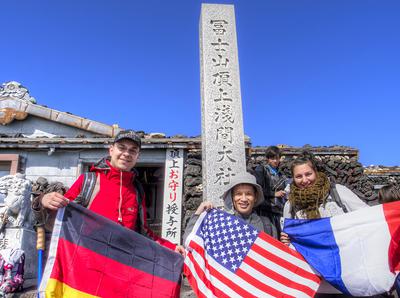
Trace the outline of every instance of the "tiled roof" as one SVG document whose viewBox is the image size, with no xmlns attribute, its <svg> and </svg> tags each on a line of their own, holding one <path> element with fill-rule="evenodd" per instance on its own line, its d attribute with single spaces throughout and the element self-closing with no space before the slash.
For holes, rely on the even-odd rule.
<svg viewBox="0 0 400 298">
<path fill-rule="evenodd" d="M 60 111 L 36 104 L 34 99 L 29 94 L 27 89 L 17 82 L 10 82 L 2 84 L 0 88 L 0 124 L 6 125 L 14 120 L 14 119 L 21 120 L 25 119 L 27 113 L 28 114 L 32 115 L 62 124 L 78 128 L 86 131 L 105 136 L 113 137 L 122 129 L 115 125 L 109 125 L 81 117 L 65 112 Z"/>
</svg>

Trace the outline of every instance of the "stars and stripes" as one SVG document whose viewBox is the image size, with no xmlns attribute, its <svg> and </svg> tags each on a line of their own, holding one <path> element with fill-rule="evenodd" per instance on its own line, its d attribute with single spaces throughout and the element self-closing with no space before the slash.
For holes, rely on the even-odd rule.
<svg viewBox="0 0 400 298">
<path fill-rule="evenodd" d="M 321 280 L 299 254 L 263 232 L 260 232 L 240 219 L 217 209 L 214 209 L 201 215 L 187 241 L 188 253 L 185 261 L 184 270 L 193 289 L 199 297 L 312 297 L 315 293 Z"/>
</svg>

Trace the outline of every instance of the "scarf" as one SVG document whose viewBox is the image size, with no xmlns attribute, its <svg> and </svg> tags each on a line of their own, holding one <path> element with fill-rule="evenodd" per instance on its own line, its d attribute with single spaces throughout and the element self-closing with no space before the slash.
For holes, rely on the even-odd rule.
<svg viewBox="0 0 400 298">
<path fill-rule="evenodd" d="M 304 189 L 299 188 L 292 182 L 290 189 L 289 199 L 291 207 L 295 215 L 297 211 L 302 212 L 306 219 L 313 219 L 320 218 L 319 206 L 321 205 L 325 206 L 326 200 L 329 194 L 330 190 L 330 183 L 328 178 L 325 174 L 321 172 L 317 172 L 317 178 L 315 183 Z"/>
<path fill-rule="evenodd" d="M 273 168 L 273 167 L 268 164 L 267 167 L 270 172 L 273 176 L 277 176 L 278 174 L 278 169 Z"/>
</svg>

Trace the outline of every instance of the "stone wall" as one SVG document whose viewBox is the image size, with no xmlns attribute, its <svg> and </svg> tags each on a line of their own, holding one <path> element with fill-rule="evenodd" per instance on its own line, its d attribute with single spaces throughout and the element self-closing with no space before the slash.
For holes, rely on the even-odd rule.
<svg viewBox="0 0 400 298">
<path fill-rule="evenodd" d="M 358 160 L 358 150 L 349 147 L 337 146 L 330 147 L 304 147 L 300 148 L 290 147 L 285 147 L 281 148 L 282 152 L 282 161 L 280 167 L 287 177 L 291 177 L 290 168 L 291 161 L 298 155 L 306 149 L 314 154 L 317 164 L 318 170 L 323 172 L 333 179 L 336 183 L 345 185 L 355 192 L 360 197 L 366 201 L 367 203 L 372 205 L 376 203 L 376 193 L 374 190 L 374 183 L 366 173 L 364 173 L 364 167 Z M 257 148 L 254 153 L 250 155 L 249 164 L 250 169 L 254 168 L 258 163 L 265 164 L 265 158 L 264 154 L 266 147 Z"/>
<path fill-rule="evenodd" d="M 358 157 L 355 151 L 346 150 L 350 148 L 344 147 L 338 147 L 333 150 L 327 150 L 323 151 L 318 148 L 308 150 L 314 153 L 318 169 L 334 179 L 337 183 L 345 185 L 357 193 L 358 195 L 369 199 L 374 195 L 373 191 L 374 187 L 372 182 L 366 174 L 364 174 L 364 168 L 361 163 L 358 162 Z M 283 148 L 283 155 L 280 167 L 287 177 L 291 177 L 290 168 L 291 161 L 299 154 L 303 151 L 303 148 L 299 148 L 294 151 L 292 147 L 289 155 L 285 151 Z M 265 156 L 259 154 L 259 150 L 257 154 L 253 154 L 250 158 L 249 163 L 249 168 L 254 168 L 258 163 L 265 164 Z"/>
<path fill-rule="evenodd" d="M 324 147 L 281 147 L 282 155 L 281 169 L 290 179 L 290 164 L 292 160 L 304 150 L 312 152 L 315 156 L 319 170 L 325 173 L 330 177 L 334 178 L 337 183 L 345 185 L 355 192 L 359 196 L 370 205 L 377 205 L 377 191 L 381 186 L 393 182 L 400 183 L 400 167 L 396 168 L 390 168 L 378 167 L 372 170 L 369 168 L 364 169 L 363 165 L 358 160 L 358 150 L 352 148 L 340 146 Z M 183 227 L 185 227 L 188 220 L 203 200 L 202 193 L 202 173 L 201 150 L 189 150 L 185 164 L 184 180 L 183 199 Z M 248 150 L 247 162 L 248 170 L 254 169 L 259 164 L 265 164 L 265 151 L 266 147 L 255 147 Z"/>
<path fill-rule="evenodd" d="M 374 185 L 374 189 L 375 191 L 379 189 L 383 186 L 389 184 L 389 183 L 400 184 L 400 167 L 395 167 L 375 166 L 370 166 L 365 168 L 364 173 L 367 175 Z"/>
<path fill-rule="evenodd" d="M 184 166 L 184 177 L 183 200 L 183 217 L 182 226 L 186 227 L 187 222 L 190 217 L 194 212 L 203 200 L 202 170 L 201 149 L 193 149 L 188 151 Z"/>
</svg>

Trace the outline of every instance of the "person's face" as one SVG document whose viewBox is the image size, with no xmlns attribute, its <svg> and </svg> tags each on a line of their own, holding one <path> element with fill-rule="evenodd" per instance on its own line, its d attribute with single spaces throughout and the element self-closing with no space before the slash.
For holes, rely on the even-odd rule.
<svg viewBox="0 0 400 298">
<path fill-rule="evenodd" d="M 293 170 L 293 176 L 294 182 L 297 187 L 301 189 L 304 189 L 314 184 L 317 178 L 317 174 L 314 170 L 309 163 L 308 163 L 300 165 L 296 165 Z"/>
<path fill-rule="evenodd" d="M 278 167 L 280 163 L 280 157 L 273 157 L 271 158 L 267 158 L 267 162 L 270 166 L 274 168 L 278 168 Z"/>
<path fill-rule="evenodd" d="M 109 149 L 109 154 L 111 158 L 110 162 L 112 166 L 123 171 L 130 171 L 136 164 L 139 155 L 140 149 L 135 143 L 128 139 L 123 139 L 113 144 Z"/>
<path fill-rule="evenodd" d="M 252 211 L 256 201 L 255 191 L 253 186 L 249 184 L 239 184 L 233 188 L 232 195 L 233 202 L 235 210 L 239 213 L 243 215 L 249 215 Z"/>
</svg>

